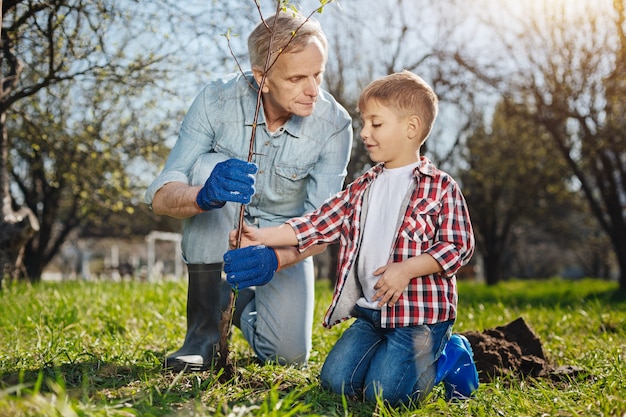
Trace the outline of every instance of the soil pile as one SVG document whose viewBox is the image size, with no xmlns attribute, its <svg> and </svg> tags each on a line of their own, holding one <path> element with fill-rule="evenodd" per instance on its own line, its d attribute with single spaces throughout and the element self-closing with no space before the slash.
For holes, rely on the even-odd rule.
<svg viewBox="0 0 626 417">
<path fill-rule="evenodd" d="M 508 324 L 480 332 L 470 331 L 462 333 L 471 344 L 480 382 L 490 382 L 497 377 L 510 377 L 518 379 L 524 379 L 528 377 L 548 377 L 556 381 L 562 381 L 579 376 L 584 371 L 580 368 L 572 366 L 555 367 L 546 356 L 543 346 L 539 338 L 527 324 L 523 318 L 519 318 Z"/>
</svg>

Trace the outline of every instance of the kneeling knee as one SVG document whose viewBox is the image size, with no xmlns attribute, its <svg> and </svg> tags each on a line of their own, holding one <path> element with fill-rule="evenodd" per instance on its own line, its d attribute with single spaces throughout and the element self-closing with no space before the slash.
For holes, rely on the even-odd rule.
<svg viewBox="0 0 626 417">
<path fill-rule="evenodd" d="M 398 406 L 418 400 L 418 397 L 417 393 L 408 392 L 405 390 L 389 387 L 386 388 L 382 385 L 373 381 L 372 383 L 368 384 L 364 391 L 364 397 L 366 401 L 377 402 L 375 401 L 381 400 L 394 406 Z"/>
<path fill-rule="evenodd" d="M 329 370 L 325 365 L 320 373 L 320 385 L 325 389 L 335 394 L 350 396 L 353 396 L 357 394 L 356 390 L 352 384 L 349 379 L 345 378 L 341 375 L 334 372 L 332 372 L 336 370 Z"/>
<path fill-rule="evenodd" d="M 263 362 L 267 362 L 276 363 L 281 365 L 285 365 L 301 366 L 305 365 L 308 361 L 309 354 L 308 350 L 294 349 L 290 349 L 288 350 L 280 350 L 272 352 L 268 352 L 256 351 L 257 355 Z"/>
</svg>

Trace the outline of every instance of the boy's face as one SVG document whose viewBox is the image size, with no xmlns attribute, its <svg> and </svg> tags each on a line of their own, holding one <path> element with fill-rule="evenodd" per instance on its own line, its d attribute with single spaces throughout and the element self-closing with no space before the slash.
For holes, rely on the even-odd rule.
<svg viewBox="0 0 626 417">
<path fill-rule="evenodd" d="M 363 125 L 360 135 L 373 162 L 384 162 L 386 168 L 396 168 L 408 165 L 417 161 L 419 157 L 421 123 L 416 116 L 400 117 L 395 111 L 388 107 L 380 104 L 372 99 L 361 112 L 361 117 Z"/>
<path fill-rule="evenodd" d="M 264 94 L 263 102 L 266 115 L 275 118 L 287 118 L 293 114 L 304 117 L 309 116 L 313 112 L 319 92 L 319 88 L 322 81 L 325 68 L 326 60 L 323 48 L 319 41 L 314 39 L 301 51 L 282 54 L 270 70 L 263 89 Z"/>
</svg>

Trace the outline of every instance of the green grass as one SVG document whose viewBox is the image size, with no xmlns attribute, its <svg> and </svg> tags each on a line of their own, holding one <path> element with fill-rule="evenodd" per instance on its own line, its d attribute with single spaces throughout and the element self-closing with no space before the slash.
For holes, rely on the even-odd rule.
<svg viewBox="0 0 626 417">
<path fill-rule="evenodd" d="M 149 283 L 132 282 L 120 283 L 45 283 L 33 287 L 21 284 L 9 285 L 0 296 L 0 416 L 188 416 L 195 415 L 244 416 L 321 415 L 356 416 L 626 416 L 626 302 L 614 283 L 591 280 L 573 281 L 512 281 L 493 287 L 469 283 L 460 283 L 460 311 L 455 331 L 481 330 L 506 324 L 518 317 L 523 317 L 541 339 L 548 358 L 556 365 L 581 366 L 587 373 L 585 377 L 558 384 L 547 379 L 528 380 L 502 379 L 481 386 L 472 401 L 445 403 L 442 387 L 437 387 L 419 409 L 389 408 L 382 404 L 356 402 L 330 394 L 320 388 L 317 377 L 325 356 L 348 323 L 326 330 L 319 323 L 332 295 L 327 281 L 317 283 L 317 305 L 312 356 L 308 369 L 259 365 L 238 331 L 234 332 L 231 346 L 238 373 L 234 380 L 224 384 L 217 382 L 217 374 L 210 372 L 178 375 L 161 371 L 161 362 L 166 354 L 178 348 L 184 336 L 186 285 L 185 280 L 179 282 Z"/>
</svg>

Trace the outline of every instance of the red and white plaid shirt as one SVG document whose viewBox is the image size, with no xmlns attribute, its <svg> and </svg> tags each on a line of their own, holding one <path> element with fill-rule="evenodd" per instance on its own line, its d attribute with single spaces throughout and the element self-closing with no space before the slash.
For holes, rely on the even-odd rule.
<svg viewBox="0 0 626 417">
<path fill-rule="evenodd" d="M 396 235 L 392 255 L 392 262 L 400 262 L 423 253 L 431 255 L 442 267 L 441 273 L 413 278 L 393 307 L 383 306 L 381 312 L 381 326 L 388 328 L 437 323 L 456 318 L 457 292 L 455 273 L 469 261 L 474 251 L 474 235 L 466 203 L 457 182 L 446 173 L 437 169 L 429 159 L 423 156 L 414 172 L 415 184 L 408 199 L 406 212 L 402 213 L 401 225 Z M 379 164 L 369 170 L 313 212 L 302 217 L 292 219 L 286 222 L 295 230 L 299 243 L 299 250 L 303 251 L 314 244 L 325 243 L 341 243 L 337 268 L 337 281 L 332 301 L 324 319 L 324 327 L 330 327 L 350 318 L 352 309 L 362 294 L 356 273 L 357 260 L 367 209 L 367 194 L 371 184 L 382 171 L 383 165 Z"/>
</svg>

